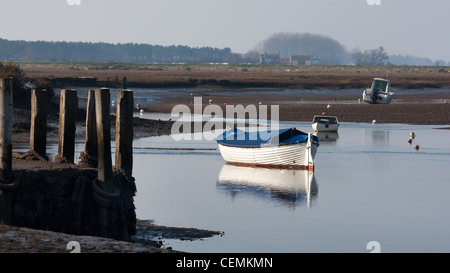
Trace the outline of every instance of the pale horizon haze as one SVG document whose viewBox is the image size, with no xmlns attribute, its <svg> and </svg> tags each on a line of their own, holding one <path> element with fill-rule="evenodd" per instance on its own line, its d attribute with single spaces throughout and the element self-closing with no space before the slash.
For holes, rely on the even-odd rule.
<svg viewBox="0 0 450 273">
<path fill-rule="evenodd" d="M 102 42 L 111 43 L 141 43 L 166 46 L 171 45 L 183 45 L 193 47 L 204 47 L 230 48 L 235 53 L 245 53 L 252 49 L 260 42 L 273 34 L 281 32 L 321 34 L 330 37 L 341 43 L 348 51 L 372 49 L 382 46 L 389 55 L 408 55 L 446 61 L 450 61 L 450 37 L 448 28 L 450 24 L 450 0 L 380 0 L 380 5 L 369 5 L 367 0 L 206 0 L 40 0 L 1 0 L 0 5 L 2 12 L 0 27 L 0 38 L 11 40 L 42 41 Z"/>
</svg>

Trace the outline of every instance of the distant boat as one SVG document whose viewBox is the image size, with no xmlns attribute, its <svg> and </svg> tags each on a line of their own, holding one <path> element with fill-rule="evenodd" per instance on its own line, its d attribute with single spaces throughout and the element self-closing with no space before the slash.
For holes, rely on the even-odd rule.
<svg viewBox="0 0 450 273">
<path fill-rule="evenodd" d="M 220 152 L 224 160 L 228 163 L 236 165 L 272 167 L 281 168 L 292 168 L 314 170 L 314 160 L 319 144 L 318 138 L 310 133 L 305 133 L 294 128 L 284 129 L 272 131 L 264 131 L 246 132 L 237 128 L 233 128 L 220 135 L 216 138 Z"/>
<path fill-rule="evenodd" d="M 386 79 L 378 78 L 374 78 L 374 79 L 370 87 L 366 88 L 363 92 L 362 96 L 363 100 L 364 101 L 371 104 L 389 104 L 391 101 L 394 94 L 394 93 L 389 91 L 390 83 L 390 81 Z"/>
<path fill-rule="evenodd" d="M 339 122 L 337 117 L 336 116 L 316 115 L 313 117 L 312 124 L 312 128 L 313 128 L 315 132 L 337 132 L 339 127 Z"/>
</svg>

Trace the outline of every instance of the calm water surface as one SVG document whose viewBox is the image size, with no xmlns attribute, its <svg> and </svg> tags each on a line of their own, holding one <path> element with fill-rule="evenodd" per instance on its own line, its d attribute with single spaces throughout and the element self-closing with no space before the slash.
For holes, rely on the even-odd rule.
<svg viewBox="0 0 450 273">
<path fill-rule="evenodd" d="M 319 135 L 320 145 L 316 158 L 314 172 L 235 167 L 225 164 L 217 149 L 217 144 L 212 141 L 174 141 L 171 136 L 155 137 L 135 140 L 134 171 L 138 190 L 135 199 L 138 219 L 154 219 L 156 224 L 223 231 L 225 235 L 197 241 L 164 240 L 165 246 L 170 246 L 177 250 L 194 252 L 370 252 L 366 247 L 369 241 L 379 241 L 382 252 L 450 252 L 450 219 L 448 209 L 450 205 L 450 130 L 437 130 L 435 126 L 426 126 L 342 123 L 338 134 Z M 307 132 L 311 131 L 310 123 L 282 123 L 282 127 L 294 127 Z M 192 151 L 145 149 L 150 147 L 213 149 Z M 411 145 L 407 141 L 412 130 L 416 137 Z M 419 151 L 414 149 L 416 144 L 420 145 Z"/>
<path fill-rule="evenodd" d="M 141 219 L 151 219 L 160 225 L 184 227 L 223 231 L 224 235 L 197 241 L 163 240 L 165 246 L 181 251 L 210 253 L 217 252 L 370 252 L 366 247 L 369 241 L 377 241 L 381 247 L 381 252 L 450 252 L 450 178 L 450 130 L 434 129 L 440 126 L 421 126 L 390 124 L 366 124 L 342 123 L 338 134 L 319 134 L 320 144 L 315 161 L 315 172 L 252 168 L 240 168 L 227 165 L 220 155 L 215 142 L 206 140 L 176 141 L 170 136 L 142 138 L 134 141 L 133 175 L 136 179 L 137 193 L 135 200 L 137 217 Z M 135 101 L 143 105 L 157 103 L 164 97 L 184 92 L 188 95 L 189 89 L 168 94 L 165 90 L 155 90 L 149 95 L 148 90 L 135 90 Z M 281 123 L 281 127 L 295 127 L 306 132 L 312 131 L 309 121 L 292 123 Z M 171 114 L 146 114 L 142 117 L 169 119 Z M 76 143 L 76 155 L 84 150 L 84 143 Z M 415 132 L 416 137 L 411 145 L 407 142 L 410 132 Z M 49 144 L 48 152 L 57 153 L 57 144 Z M 28 151 L 28 146 L 16 146 L 15 151 Z M 186 150 L 169 150 L 172 148 L 186 148 Z M 419 151 L 414 149 L 414 145 L 420 145 Z M 113 91 L 111 99 L 115 99 Z"/>
</svg>

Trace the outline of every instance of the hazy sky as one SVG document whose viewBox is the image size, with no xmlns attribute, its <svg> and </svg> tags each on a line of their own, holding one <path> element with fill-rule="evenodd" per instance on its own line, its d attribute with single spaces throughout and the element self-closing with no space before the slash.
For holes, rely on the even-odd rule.
<svg viewBox="0 0 450 273">
<path fill-rule="evenodd" d="M 419 57 L 427 57 L 433 60 L 442 59 L 450 62 L 450 0 L 378 0 L 382 5 L 370 5 L 366 2 L 376 2 L 376 0 L 132 0 L 1 0 L 0 38 L 15 40 L 84 41 L 97 42 L 126 43 L 144 43 L 163 45 L 207 46 L 220 48 L 229 47 L 233 52 L 245 53 L 272 34 L 282 32 L 314 33 L 328 36 L 338 41 L 349 50 L 356 48 L 363 50 L 383 46 L 389 54 L 413 55 Z"/>
</svg>

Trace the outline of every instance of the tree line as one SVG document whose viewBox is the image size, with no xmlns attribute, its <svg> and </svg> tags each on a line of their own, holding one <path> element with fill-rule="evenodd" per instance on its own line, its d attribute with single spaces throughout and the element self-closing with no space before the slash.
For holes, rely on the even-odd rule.
<svg viewBox="0 0 450 273">
<path fill-rule="evenodd" d="M 411 56 L 389 55 L 382 46 L 374 49 L 347 51 L 342 44 L 328 36 L 308 33 L 297 33 L 279 32 L 271 35 L 257 44 L 254 48 L 243 54 L 232 52 L 230 48 L 192 47 L 178 45 L 167 46 L 130 43 L 121 44 L 81 42 L 68 42 L 26 41 L 21 40 L 15 41 L 0 39 L 0 60 L 7 61 L 78 62 L 131 63 L 186 63 L 191 64 L 214 63 L 247 64 L 260 64 L 260 54 L 267 53 L 276 54 L 285 59 L 297 55 L 310 56 L 314 64 L 335 65 L 450 65 L 450 63 L 442 60 L 434 61 L 427 58 L 419 58 Z"/>
<path fill-rule="evenodd" d="M 347 51 L 341 43 L 327 36 L 309 33 L 301 33 L 280 32 L 271 35 L 257 44 L 254 49 L 241 56 L 234 56 L 235 58 L 240 57 L 245 61 L 254 58 L 255 53 L 261 52 L 274 53 L 279 54 L 281 58 L 288 58 L 294 55 L 309 55 L 313 59 L 317 60 L 319 64 L 332 65 L 428 65 L 450 65 L 450 63 L 443 60 L 432 61 L 428 58 L 422 58 L 411 56 L 393 55 L 389 55 L 382 46 L 372 49 Z"/>
<path fill-rule="evenodd" d="M 134 63 L 222 63 L 227 62 L 231 52 L 231 48 L 195 47 L 191 47 L 179 45 L 166 46 L 130 43 L 121 44 L 81 42 L 60 42 L 38 41 L 11 41 L 0 38 L 0 59 L 6 61 L 26 61 L 71 62 L 111 62 Z"/>
</svg>

